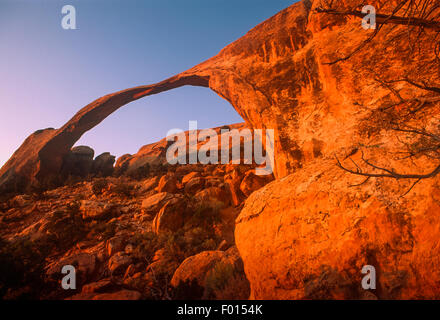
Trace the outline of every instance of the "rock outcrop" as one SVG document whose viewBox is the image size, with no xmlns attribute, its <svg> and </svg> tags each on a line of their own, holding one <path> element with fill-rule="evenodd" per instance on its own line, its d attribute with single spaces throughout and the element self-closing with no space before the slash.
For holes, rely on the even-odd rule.
<svg viewBox="0 0 440 320">
<path fill-rule="evenodd" d="M 391 180 L 372 181 L 357 187 L 349 187 L 358 183 L 360 179 L 347 174 L 335 166 L 331 160 L 312 163 L 298 172 L 278 181 L 273 182 L 251 195 L 236 222 L 236 242 L 245 265 L 245 270 L 251 285 L 253 299 L 364 299 L 369 293 L 360 286 L 364 275 L 361 271 L 364 265 L 374 265 L 377 275 L 377 289 L 370 292 L 380 299 L 437 299 L 440 295 L 438 285 L 440 278 L 438 267 L 440 252 L 438 238 L 440 222 L 438 198 L 440 194 L 438 178 L 415 187 L 407 197 L 400 197 L 410 186 L 411 182 L 401 183 Z"/>
<path fill-rule="evenodd" d="M 120 107 L 143 97 L 187 85 L 201 86 L 208 87 L 209 83 L 207 77 L 199 76 L 192 74 L 181 74 L 154 85 L 136 87 L 107 95 L 96 100 L 82 109 L 60 129 L 51 128 L 37 131 L 28 137 L 8 161 L 0 170 L 0 191 L 9 191 L 22 190 L 30 184 L 43 181 L 49 177 L 59 175 L 64 159 L 75 143 L 83 134 L 97 125 Z"/>
<path fill-rule="evenodd" d="M 243 264 L 236 248 L 232 247 L 226 251 L 206 251 L 194 256 L 187 258 L 177 269 L 174 274 L 170 284 L 174 287 L 185 286 L 192 288 L 192 290 L 197 290 L 196 287 L 200 288 L 198 299 L 203 298 L 230 300 L 237 300 L 246 299 L 249 294 L 249 285 L 247 279 L 242 276 Z"/>
<path fill-rule="evenodd" d="M 94 151 L 92 148 L 85 146 L 79 146 L 73 148 L 66 156 L 63 161 L 63 166 L 61 170 L 62 175 L 66 176 L 71 175 L 79 177 L 86 177 L 91 173 L 93 164 L 94 155 Z"/>
<path fill-rule="evenodd" d="M 31 135 L 0 170 L 0 187 L 4 189 L 18 189 L 35 181 L 40 181 L 48 176 L 58 174 L 62 166 L 64 158 L 78 139 L 87 131 L 91 129 L 120 107 L 137 99 L 187 85 L 208 87 L 227 99 L 248 124 L 254 128 L 272 128 L 276 130 L 276 140 L 277 160 L 276 171 L 278 176 L 283 176 L 288 172 L 293 160 L 298 161 L 299 150 L 291 147 L 296 143 L 286 130 L 290 130 L 294 123 L 283 117 L 287 110 L 295 110 L 299 101 L 295 98 L 301 89 L 311 85 L 313 90 L 321 88 L 317 73 L 317 60 L 312 53 L 300 52 L 311 37 L 311 32 L 306 30 L 307 20 L 311 4 L 308 0 L 294 5 L 252 30 L 245 36 L 227 47 L 216 56 L 184 72 L 157 84 L 137 87 L 110 94 L 98 99 L 82 109 L 60 129 L 51 129 L 41 130 Z"/>
<path fill-rule="evenodd" d="M 128 175 L 135 175 L 139 172 L 146 172 L 153 167 L 167 164 L 166 153 L 170 143 L 166 137 L 158 142 L 143 146 L 135 155 L 122 155 L 117 161 L 115 168 L 118 173 Z M 222 138 L 226 136 L 221 134 L 222 129 L 231 131 L 236 130 L 240 131 L 248 128 L 244 122 L 235 124 L 209 129 L 216 132 L 219 136 L 218 145 L 210 145 L 214 142 L 209 141 L 197 142 L 197 151 L 203 146 L 208 147 L 212 150 L 220 150 Z M 189 155 L 191 151 L 188 145 L 189 137 L 189 131 L 184 131 L 186 142 L 184 148 L 188 149 L 188 154 L 186 156 L 186 163 L 189 163 Z M 235 145 L 236 141 L 233 140 L 229 147 L 230 147 L 230 158 L 232 158 L 232 149 L 237 146 Z M 197 166 L 195 166 L 196 171 L 201 169 Z M 176 147 L 183 147 L 180 143 Z M 198 130 L 199 135 L 201 130 Z"/>
<path fill-rule="evenodd" d="M 94 162 L 93 160 L 92 170 L 91 170 L 94 175 L 109 176 L 113 173 L 114 167 L 113 169 L 113 165 L 115 162 L 115 156 L 111 155 L 109 152 L 105 152 L 95 158 Z"/>
<path fill-rule="evenodd" d="M 60 129 L 41 130 L 31 135 L 0 170 L 0 186 L 4 189 L 19 188 L 49 175 L 58 174 L 64 158 L 76 141 L 87 131 L 91 129 L 120 107 L 137 99 L 187 85 L 208 87 L 230 102 L 250 127 L 275 129 L 275 175 L 280 178 L 300 168 L 311 154 L 317 156 L 330 153 L 353 142 L 352 133 L 356 130 L 355 120 L 363 116 L 359 106 L 372 104 L 372 99 L 376 105 L 389 96 L 389 91 L 374 80 L 376 74 L 381 74 L 385 80 L 391 74 L 393 78 L 404 77 L 408 72 L 427 69 L 422 66 L 430 48 L 422 48 L 417 52 L 409 53 L 407 46 L 390 51 L 382 33 L 375 38 L 368 50 L 361 51 L 355 57 L 340 64 L 324 64 L 340 57 L 341 53 L 348 52 L 368 36 L 359 19 L 336 17 L 314 12 L 320 1 L 303 0 L 284 10 L 251 30 L 243 37 L 226 47 L 216 56 L 184 72 L 157 84 L 137 87 L 110 94 L 98 99 L 82 109 Z M 332 135 L 328 136 L 328 126 L 332 127 Z M 375 58 L 371 61 L 372 51 Z M 372 5 L 381 1 L 372 1 Z M 313 152 L 309 152 L 311 143 Z"/>
</svg>

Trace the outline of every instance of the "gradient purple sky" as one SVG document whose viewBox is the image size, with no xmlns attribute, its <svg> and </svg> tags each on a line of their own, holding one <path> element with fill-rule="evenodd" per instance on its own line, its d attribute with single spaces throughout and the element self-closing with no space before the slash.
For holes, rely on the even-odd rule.
<svg viewBox="0 0 440 320">
<path fill-rule="evenodd" d="M 187 69 L 218 53 L 225 46 L 242 36 L 250 29 L 296 1 L 290 0 L 143 0 L 0 0 L 0 165 L 4 164 L 29 134 L 39 129 L 50 127 L 58 128 L 71 118 L 79 109 L 105 94 L 135 86 L 158 82 Z M 95 156 L 107 150 L 118 157 L 126 153 L 136 153 L 141 146 L 162 139 L 171 128 L 188 129 L 188 120 L 197 120 L 201 129 L 243 121 L 230 104 L 207 88 L 185 87 L 134 102 L 120 109 L 82 137 L 76 145 L 90 145 L 95 151 Z M 62 30 L 61 25 L 61 8 L 66 4 L 74 5 L 77 11 L 77 30 Z"/>
</svg>

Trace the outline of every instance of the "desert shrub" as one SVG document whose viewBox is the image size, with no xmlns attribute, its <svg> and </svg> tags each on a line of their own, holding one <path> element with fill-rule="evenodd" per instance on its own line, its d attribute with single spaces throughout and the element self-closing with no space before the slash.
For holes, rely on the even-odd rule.
<svg viewBox="0 0 440 320">
<path fill-rule="evenodd" d="M 74 201 L 66 206 L 66 210 L 58 210 L 52 213 L 46 226 L 47 236 L 49 242 L 52 241 L 58 249 L 68 248 L 85 236 L 87 232 L 87 228 L 83 220 L 79 211 L 80 205 L 78 202 Z"/>
<path fill-rule="evenodd" d="M 187 224 L 192 227 L 196 227 L 200 226 L 206 228 L 212 228 L 213 225 L 221 221 L 220 210 L 221 206 L 214 207 L 210 204 L 205 202 L 198 203 L 196 202 L 194 206 L 193 213 Z"/>
<path fill-rule="evenodd" d="M 189 280 L 182 282 L 180 282 L 177 287 L 173 289 L 172 296 L 173 300 L 198 300 L 202 298 L 204 292 L 204 288 L 198 284 L 198 283 L 197 279 L 191 279 L 193 280 Z"/>
<path fill-rule="evenodd" d="M 133 257 L 139 261 L 146 262 L 150 262 L 152 259 L 156 251 L 163 248 L 168 239 L 169 234 L 164 234 L 159 236 L 152 232 L 147 232 L 140 234 L 136 234 L 133 238 L 133 244 L 135 248 L 133 253 Z"/>
<path fill-rule="evenodd" d="M 154 175 L 163 175 L 167 173 L 168 173 L 170 165 L 161 163 L 158 164 L 151 167 L 153 168 L 151 170 Z"/>
<path fill-rule="evenodd" d="M 111 191 L 115 194 L 121 197 L 126 197 L 128 198 L 132 196 L 134 190 L 134 186 L 133 185 L 126 182 L 121 181 L 114 186 L 112 187 Z"/>
<path fill-rule="evenodd" d="M 88 237 L 88 238 L 93 239 L 99 238 L 102 240 L 107 240 L 115 236 L 116 234 L 116 230 L 117 226 L 115 222 L 112 222 L 108 223 L 100 223 L 96 225 L 93 226 L 89 232 Z"/>
<path fill-rule="evenodd" d="M 44 273 L 44 268 L 45 258 L 47 254 L 47 242 L 38 240 L 33 242 L 26 240 L 20 240 L 11 242 L 0 239 L 0 299 L 39 299 L 41 292 L 37 292 L 39 288 L 46 288 L 43 277 Z"/>
<path fill-rule="evenodd" d="M 226 287 L 229 281 L 233 278 L 235 274 L 235 270 L 234 266 L 228 263 L 218 262 L 208 273 L 206 277 L 206 285 L 207 295 L 211 295 L 216 292 L 221 291 Z"/>
<path fill-rule="evenodd" d="M 216 234 L 213 225 L 220 221 L 219 211 L 205 203 L 200 203 L 194 202 L 192 212 L 185 223 L 184 227 L 175 232 L 162 235 L 162 240 L 166 254 L 171 259 L 180 263 L 189 256 L 195 255 L 203 251 L 212 250 L 216 249 L 221 240 Z"/>
<path fill-rule="evenodd" d="M 108 183 L 107 179 L 103 178 L 98 178 L 93 181 L 92 188 L 93 193 L 97 196 L 102 194 L 103 190 L 108 187 Z"/>
<path fill-rule="evenodd" d="M 138 168 L 132 172 L 127 175 L 131 178 L 139 181 L 149 177 L 151 172 L 151 168 L 149 163 L 146 163 L 146 164 Z"/>
<path fill-rule="evenodd" d="M 249 298 L 250 290 L 250 286 L 248 280 L 247 280 L 243 270 L 239 270 L 229 263 L 222 262 L 218 262 L 208 273 L 205 280 L 205 289 L 203 297 L 204 299 L 235 300 L 244 300 Z"/>
<path fill-rule="evenodd" d="M 203 251 L 214 250 L 218 245 L 219 239 L 212 231 L 197 227 L 199 228 L 182 229 L 174 233 L 169 233 L 164 246 L 165 251 L 168 257 L 180 263 L 187 258 Z"/>
</svg>

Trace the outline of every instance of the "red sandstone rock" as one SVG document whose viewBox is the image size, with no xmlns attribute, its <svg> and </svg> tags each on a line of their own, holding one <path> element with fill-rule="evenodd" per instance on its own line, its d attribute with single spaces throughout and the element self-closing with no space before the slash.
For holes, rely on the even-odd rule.
<svg viewBox="0 0 440 320">
<path fill-rule="evenodd" d="M 216 206 L 227 206 L 231 203 L 231 198 L 230 193 L 223 189 L 218 187 L 209 187 L 202 190 L 195 194 L 195 199 L 200 202 L 210 204 L 215 207 Z"/>
<path fill-rule="evenodd" d="M 162 192 L 149 197 L 145 199 L 142 203 L 142 211 L 144 214 L 151 215 L 155 215 L 162 207 L 166 202 L 172 199 L 178 197 L 182 197 L 179 195 L 174 195 L 170 193 Z"/>
<path fill-rule="evenodd" d="M 185 201 L 180 198 L 175 198 L 170 200 L 164 205 L 156 216 L 153 221 L 152 228 L 153 231 L 158 234 L 165 231 L 170 231 L 175 232 L 183 226 L 184 221 L 185 205 Z"/>
<path fill-rule="evenodd" d="M 255 170 L 251 170 L 247 172 L 246 173 L 240 185 L 240 189 L 246 197 L 250 196 L 253 192 L 261 188 L 268 183 L 273 180 L 273 176 L 271 175 L 266 175 L 262 176 L 258 175 L 255 174 Z"/>
<path fill-rule="evenodd" d="M 95 158 L 93 162 L 92 169 L 92 173 L 97 175 L 108 176 L 112 174 L 114 169 L 113 165 L 115 162 L 115 156 L 113 156 L 108 152 L 102 154 Z"/>
<path fill-rule="evenodd" d="M 185 185 L 185 192 L 189 194 L 193 194 L 200 190 L 204 187 L 205 183 L 205 181 L 203 177 L 197 177 L 190 179 Z"/>
<path fill-rule="evenodd" d="M 214 298 L 231 300 L 236 299 L 247 299 L 249 292 L 248 284 L 246 279 L 238 277 L 234 277 L 235 273 L 240 271 L 243 267 L 238 251 L 234 246 L 226 251 L 206 251 L 186 259 L 177 269 L 174 274 L 170 284 L 175 287 L 185 284 L 196 284 L 203 289 L 203 296 L 206 298 Z M 221 274 L 215 274 L 215 272 L 219 273 L 226 272 L 233 278 L 227 279 L 222 279 L 227 283 L 217 284 L 213 283 Z M 226 294 L 223 292 L 217 292 L 216 285 L 223 285 L 223 291 L 227 288 L 232 291 Z M 234 282 L 235 290 L 228 287 L 229 281 Z"/>
<path fill-rule="evenodd" d="M 192 179 L 197 177 L 201 177 L 201 174 L 198 172 L 193 172 L 186 174 L 182 179 L 182 184 L 185 185 Z"/>
<path fill-rule="evenodd" d="M 229 174 L 224 177 L 225 183 L 228 185 L 229 189 L 232 199 L 232 203 L 236 206 L 237 206 L 243 202 L 244 196 L 241 191 L 240 189 L 240 185 L 242 181 L 242 176 L 239 170 L 237 169 L 233 169 L 233 171 Z"/>
<path fill-rule="evenodd" d="M 162 193 L 160 192 L 176 193 L 178 189 L 177 186 L 178 182 L 176 178 L 173 174 L 169 174 L 165 175 L 160 179 L 159 184 L 157 188 L 157 192 Z"/>
<path fill-rule="evenodd" d="M 364 298 L 366 294 L 360 288 L 362 265 L 373 264 L 378 268 L 378 298 L 439 298 L 439 238 L 439 177 L 419 183 L 409 195 L 401 196 L 411 187 L 411 182 L 380 179 L 355 187 L 361 180 L 335 167 L 334 154 L 345 156 L 362 145 L 368 146 L 369 156 L 380 165 L 406 172 L 418 172 L 435 167 L 436 160 L 425 158 L 399 163 L 388 156 L 396 153 L 396 140 L 384 133 L 377 142 L 361 135 L 359 129 L 368 125 L 370 111 L 386 105 L 390 98 L 390 90 L 373 79 L 380 75 L 385 80 L 399 79 L 412 74 L 423 74 L 430 83 L 438 83 L 438 70 L 427 67 L 427 62 L 435 59 L 431 49 L 424 45 L 423 38 L 417 50 L 411 50 L 408 42 L 390 43 L 382 32 L 366 47 L 350 59 L 337 65 L 326 63 L 350 52 L 369 35 L 361 28 L 359 19 L 330 16 L 316 13 L 317 1 L 300 1 L 264 22 L 224 49 L 216 56 L 187 71 L 158 84 L 129 89 L 100 98 L 83 109 L 61 128 L 41 130 L 29 136 L 0 171 L 0 190 L 22 190 L 32 182 L 41 182 L 51 176 L 59 174 L 66 157 L 74 144 L 81 136 L 123 105 L 142 97 L 186 85 L 208 86 L 229 101 L 251 128 L 275 128 L 275 176 L 278 180 L 251 194 L 236 223 L 236 240 L 255 299 Z M 208 266 L 222 254 L 212 253 L 207 257 L 189 258 L 175 275 L 175 279 L 204 279 Z M 142 148 L 136 156 L 126 157 L 127 168 L 134 170 L 148 163 L 162 163 L 167 144 L 163 141 Z M 240 188 L 244 173 L 234 168 L 225 179 L 230 188 L 234 204 L 239 205 L 244 198 Z M 155 214 L 167 199 L 168 193 L 144 200 L 143 211 Z M 398 90 L 408 98 L 426 93 L 402 81 Z M 394 38 L 407 37 L 406 29 L 398 25 L 393 31 Z M 94 258 L 84 257 L 83 265 L 95 268 Z M 243 189 L 250 194 L 251 185 L 245 184 Z M 8 217 L 14 218 L 17 210 L 12 209 Z M 346 0 L 337 3 L 344 5 L 354 1 Z M 428 119 L 422 119 L 418 124 L 429 123 Z M 369 4 L 376 5 L 380 1 L 373 0 Z M 381 1 L 382 6 L 392 1 Z M 439 114 L 438 106 L 433 115 Z"/>
</svg>

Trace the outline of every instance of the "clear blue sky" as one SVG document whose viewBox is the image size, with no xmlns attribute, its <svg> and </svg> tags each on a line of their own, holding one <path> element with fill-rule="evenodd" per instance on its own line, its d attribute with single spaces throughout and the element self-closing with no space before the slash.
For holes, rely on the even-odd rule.
<svg viewBox="0 0 440 320">
<path fill-rule="evenodd" d="M 146 0 L 0 0 L 0 167 L 7 160 L 29 134 L 39 129 L 50 127 L 58 128 L 71 118 L 79 109 L 102 95 L 134 86 L 154 83 L 187 69 L 218 53 L 223 47 L 245 34 L 248 30 L 295 2 L 291 0 Z M 127 153 L 135 153 L 141 146 L 162 139 L 170 128 L 187 129 L 189 120 L 197 120 L 201 128 L 213 127 L 243 121 L 228 103 L 207 88 L 185 87 L 173 91 L 139 100 L 120 109 L 82 137 L 78 144 L 90 146 L 95 149 L 95 155 L 108 151 L 117 156 Z M 67 4 L 74 5 L 77 11 L 77 30 L 62 30 L 61 25 L 61 8 Z"/>
</svg>

